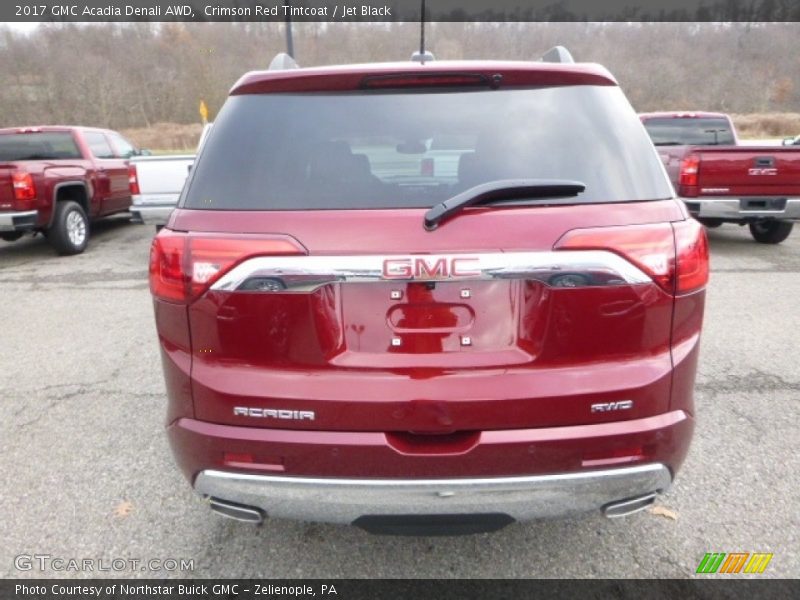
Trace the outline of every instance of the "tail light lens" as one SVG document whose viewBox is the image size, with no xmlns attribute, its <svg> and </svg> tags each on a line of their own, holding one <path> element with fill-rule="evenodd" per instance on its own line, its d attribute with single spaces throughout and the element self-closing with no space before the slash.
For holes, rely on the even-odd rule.
<svg viewBox="0 0 800 600">
<path fill-rule="evenodd" d="M 674 288 L 673 281 L 675 250 L 673 232 L 669 223 L 643 225 L 578 229 L 567 232 L 555 245 L 555 249 L 596 250 L 606 250 L 614 252 L 622 256 L 638 267 L 667 292 L 672 293 Z"/>
<path fill-rule="evenodd" d="M 673 227 L 675 234 L 677 265 L 676 293 L 681 294 L 687 293 L 703 287 L 707 284 L 709 277 L 709 254 L 707 237 L 705 229 L 700 223 L 693 219 L 689 219 L 685 221 L 673 223 Z"/>
<path fill-rule="evenodd" d="M 364 78 L 361 82 L 361 87 L 365 89 L 400 88 L 456 86 L 460 87 L 479 86 L 488 86 L 494 81 L 500 82 L 479 73 L 400 73 L 402 74 L 371 75 Z"/>
<path fill-rule="evenodd" d="M 189 303 L 200 296 L 227 272 L 245 259 L 257 256 L 305 254 L 304 249 L 289 236 L 205 236 L 181 233 L 163 229 L 154 239 L 151 247 L 149 273 L 151 292 L 155 297 L 172 302 Z"/>
<path fill-rule="evenodd" d="M 24 208 L 34 203 L 36 199 L 36 188 L 30 173 L 22 171 L 12 173 L 12 183 L 14 196 L 16 203 L 26 205 L 17 208 Z"/>
<path fill-rule="evenodd" d="M 135 164 L 129 164 L 128 169 L 128 176 L 130 192 L 133 195 L 140 195 L 140 189 L 138 179 L 138 174 L 137 169 Z"/>
<path fill-rule="evenodd" d="M 700 158 L 696 155 L 688 155 L 682 159 L 679 174 L 679 195 L 687 197 L 697 197 L 698 193 L 698 180 L 700 164 Z"/>
<path fill-rule="evenodd" d="M 704 229 L 696 220 L 690 219 L 682 222 L 613 227 L 578 229 L 567 232 L 555 245 L 555 249 L 590 250 L 605 250 L 615 252 L 638 267 L 665 291 L 671 294 L 684 294 L 704 287 L 708 280 L 708 247 Z"/>
</svg>

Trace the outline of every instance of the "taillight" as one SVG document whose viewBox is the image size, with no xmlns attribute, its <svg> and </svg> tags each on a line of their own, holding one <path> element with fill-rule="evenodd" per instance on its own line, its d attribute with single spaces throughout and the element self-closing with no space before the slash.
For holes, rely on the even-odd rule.
<svg viewBox="0 0 800 600">
<path fill-rule="evenodd" d="M 133 195 L 140 195 L 140 188 L 139 186 L 137 169 L 135 164 L 128 164 L 128 176 L 130 193 Z"/>
<path fill-rule="evenodd" d="M 707 284 L 709 277 L 709 252 L 706 232 L 704 227 L 694 219 L 689 219 L 685 221 L 673 223 L 673 227 L 675 234 L 677 270 L 676 283 L 676 293 L 681 294 L 687 293 L 703 287 Z"/>
<path fill-rule="evenodd" d="M 605 227 L 570 230 L 555 244 L 554 249 L 606 250 L 614 252 L 622 256 L 638 267 L 667 292 L 672 293 L 674 288 L 673 279 L 675 250 L 673 232 L 669 223 Z"/>
<path fill-rule="evenodd" d="M 12 174 L 12 182 L 14 197 L 17 202 L 24 203 L 30 203 L 36 200 L 36 188 L 30 173 L 22 171 L 17 171 Z"/>
<path fill-rule="evenodd" d="M 700 164 L 700 157 L 696 155 L 688 155 L 682 159 L 680 166 L 679 177 L 679 184 L 678 195 L 686 197 L 697 197 L 698 193 L 698 180 Z"/>
<path fill-rule="evenodd" d="M 479 73 L 400 73 L 398 74 L 373 75 L 366 76 L 361 82 L 361 87 L 367 89 L 396 88 L 425 87 L 443 87 L 454 86 L 458 87 L 487 86 L 500 82 L 501 76 L 495 75 L 491 78 Z"/>
<path fill-rule="evenodd" d="M 200 235 L 179 233 L 164 228 L 154 239 L 151 247 L 149 272 L 151 293 L 156 297 L 168 301 L 188 303 L 200 296 L 225 273 L 242 261 L 253 256 L 284 255 L 304 254 L 304 250 L 297 242 L 286 236 L 268 236 Z"/>
<path fill-rule="evenodd" d="M 709 259 L 706 235 L 703 227 L 694 218 L 681 222 L 624 226 L 602 227 L 570 230 L 556 242 L 554 249 L 589 250 L 605 250 L 617 253 L 639 268 L 664 290 L 671 294 L 684 294 L 704 287 L 708 280 Z"/>
</svg>

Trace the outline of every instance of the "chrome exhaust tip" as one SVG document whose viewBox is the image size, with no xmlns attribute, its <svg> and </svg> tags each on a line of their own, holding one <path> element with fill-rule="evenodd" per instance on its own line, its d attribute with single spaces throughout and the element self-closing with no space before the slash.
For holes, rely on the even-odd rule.
<svg viewBox="0 0 800 600">
<path fill-rule="evenodd" d="M 259 524 L 263 523 L 265 516 L 263 511 L 255 507 L 243 505 L 212 497 L 208 499 L 209 505 L 212 511 L 222 516 L 239 521 L 255 524 Z"/>
<path fill-rule="evenodd" d="M 616 518 L 623 517 L 641 511 L 654 504 L 657 493 L 653 492 L 637 497 L 621 501 L 609 503 L 602 508 L 603 515 L 608 518 Z"/>
</svg>

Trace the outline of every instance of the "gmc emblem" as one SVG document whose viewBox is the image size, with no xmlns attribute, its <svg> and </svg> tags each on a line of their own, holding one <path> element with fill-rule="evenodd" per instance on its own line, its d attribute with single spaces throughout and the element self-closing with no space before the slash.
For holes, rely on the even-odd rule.
<svg viewBox="0 0 800 600">
<path fill-rule="evenodd" d="M 474 277 L 481 274 L 478 257 L 412 257 L 407 258 L 395 258 L 383 260 L 382 275 L 383 279 L 401 279 L 405 280 L 414 279 L 436 279 Z"/>
<path fill-rule="evenodd" d="M 777 168 L 771 167 L 759 168 L 749 168 L 747 173 L 751 176 L 777 176 L 778 172 Z"/>
</svg>

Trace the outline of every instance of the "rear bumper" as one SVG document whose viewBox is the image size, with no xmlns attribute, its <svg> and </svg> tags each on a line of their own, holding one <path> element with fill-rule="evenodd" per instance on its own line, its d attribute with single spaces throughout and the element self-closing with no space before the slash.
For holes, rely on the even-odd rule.
<svg viewBox="0 0 800 600">
<path fill-rule="evenodd" d="M 420 453 L 394 446 L 389 434 L 378 432 L 336 432 L 270 429 L 219 425 L 181 418 L 168 427 L 170 442 L 179 465 L 199 494 L 216 500 L 256 508 L 270 516 L 324 522 L 351 523 L 361 517 L 375 515 L 505 514 L 519 521 L 602 509 L 605 505 L 664 491 L 685 457 L 693 433 L 694 420 L 681 409 L 653 417 L 588 425 L 481 432 L 473 447 L 441 452 L 429 449 Z M 243 455 L 251 455 L 253 463 L 244 463 Z"/>
<path fill-rule="evenodd" d="M 321 522 L 350 524 L 362 517 L 383 515 L 468 515 L 503 514 L 520 521 L 588 512 L 629 499 L 662 492 L 668 488 L 673 478 L 664 464 L 648 464 L 636 466 L 583 472 L 519 477 L 447 479 L 425 480 L 302 478 L 247 474 L 208 470 L 199 473 L 194 488 L 203 496 L 261 509 L 267 516 Z"/>
<path fill-rule="evenodd" d="M 163 195 L 134 196 L 132 205 L 130 211 L 133 215 L 135 220 L 139 220 L 145 224 L 160 225 L 165 225 L 177 204 L 178 195 L 167 194 Z"/>
<path fill-rule="evenodd" d="M 734 221 L 744 221 L 768 218 L 782 220 L 800 220 L 800 198 L 757 198 L 682 198 L 689 211 L 696 218 L 720 219 Z"/>
<path fill-rule="evenodd" d="M 35 228 L 37 221 L 38 213 L 35 209 L 31 211 L 17 212 L 0 212 L 0 232 L 6 232 L 29 231 Z"/>
</svg>

